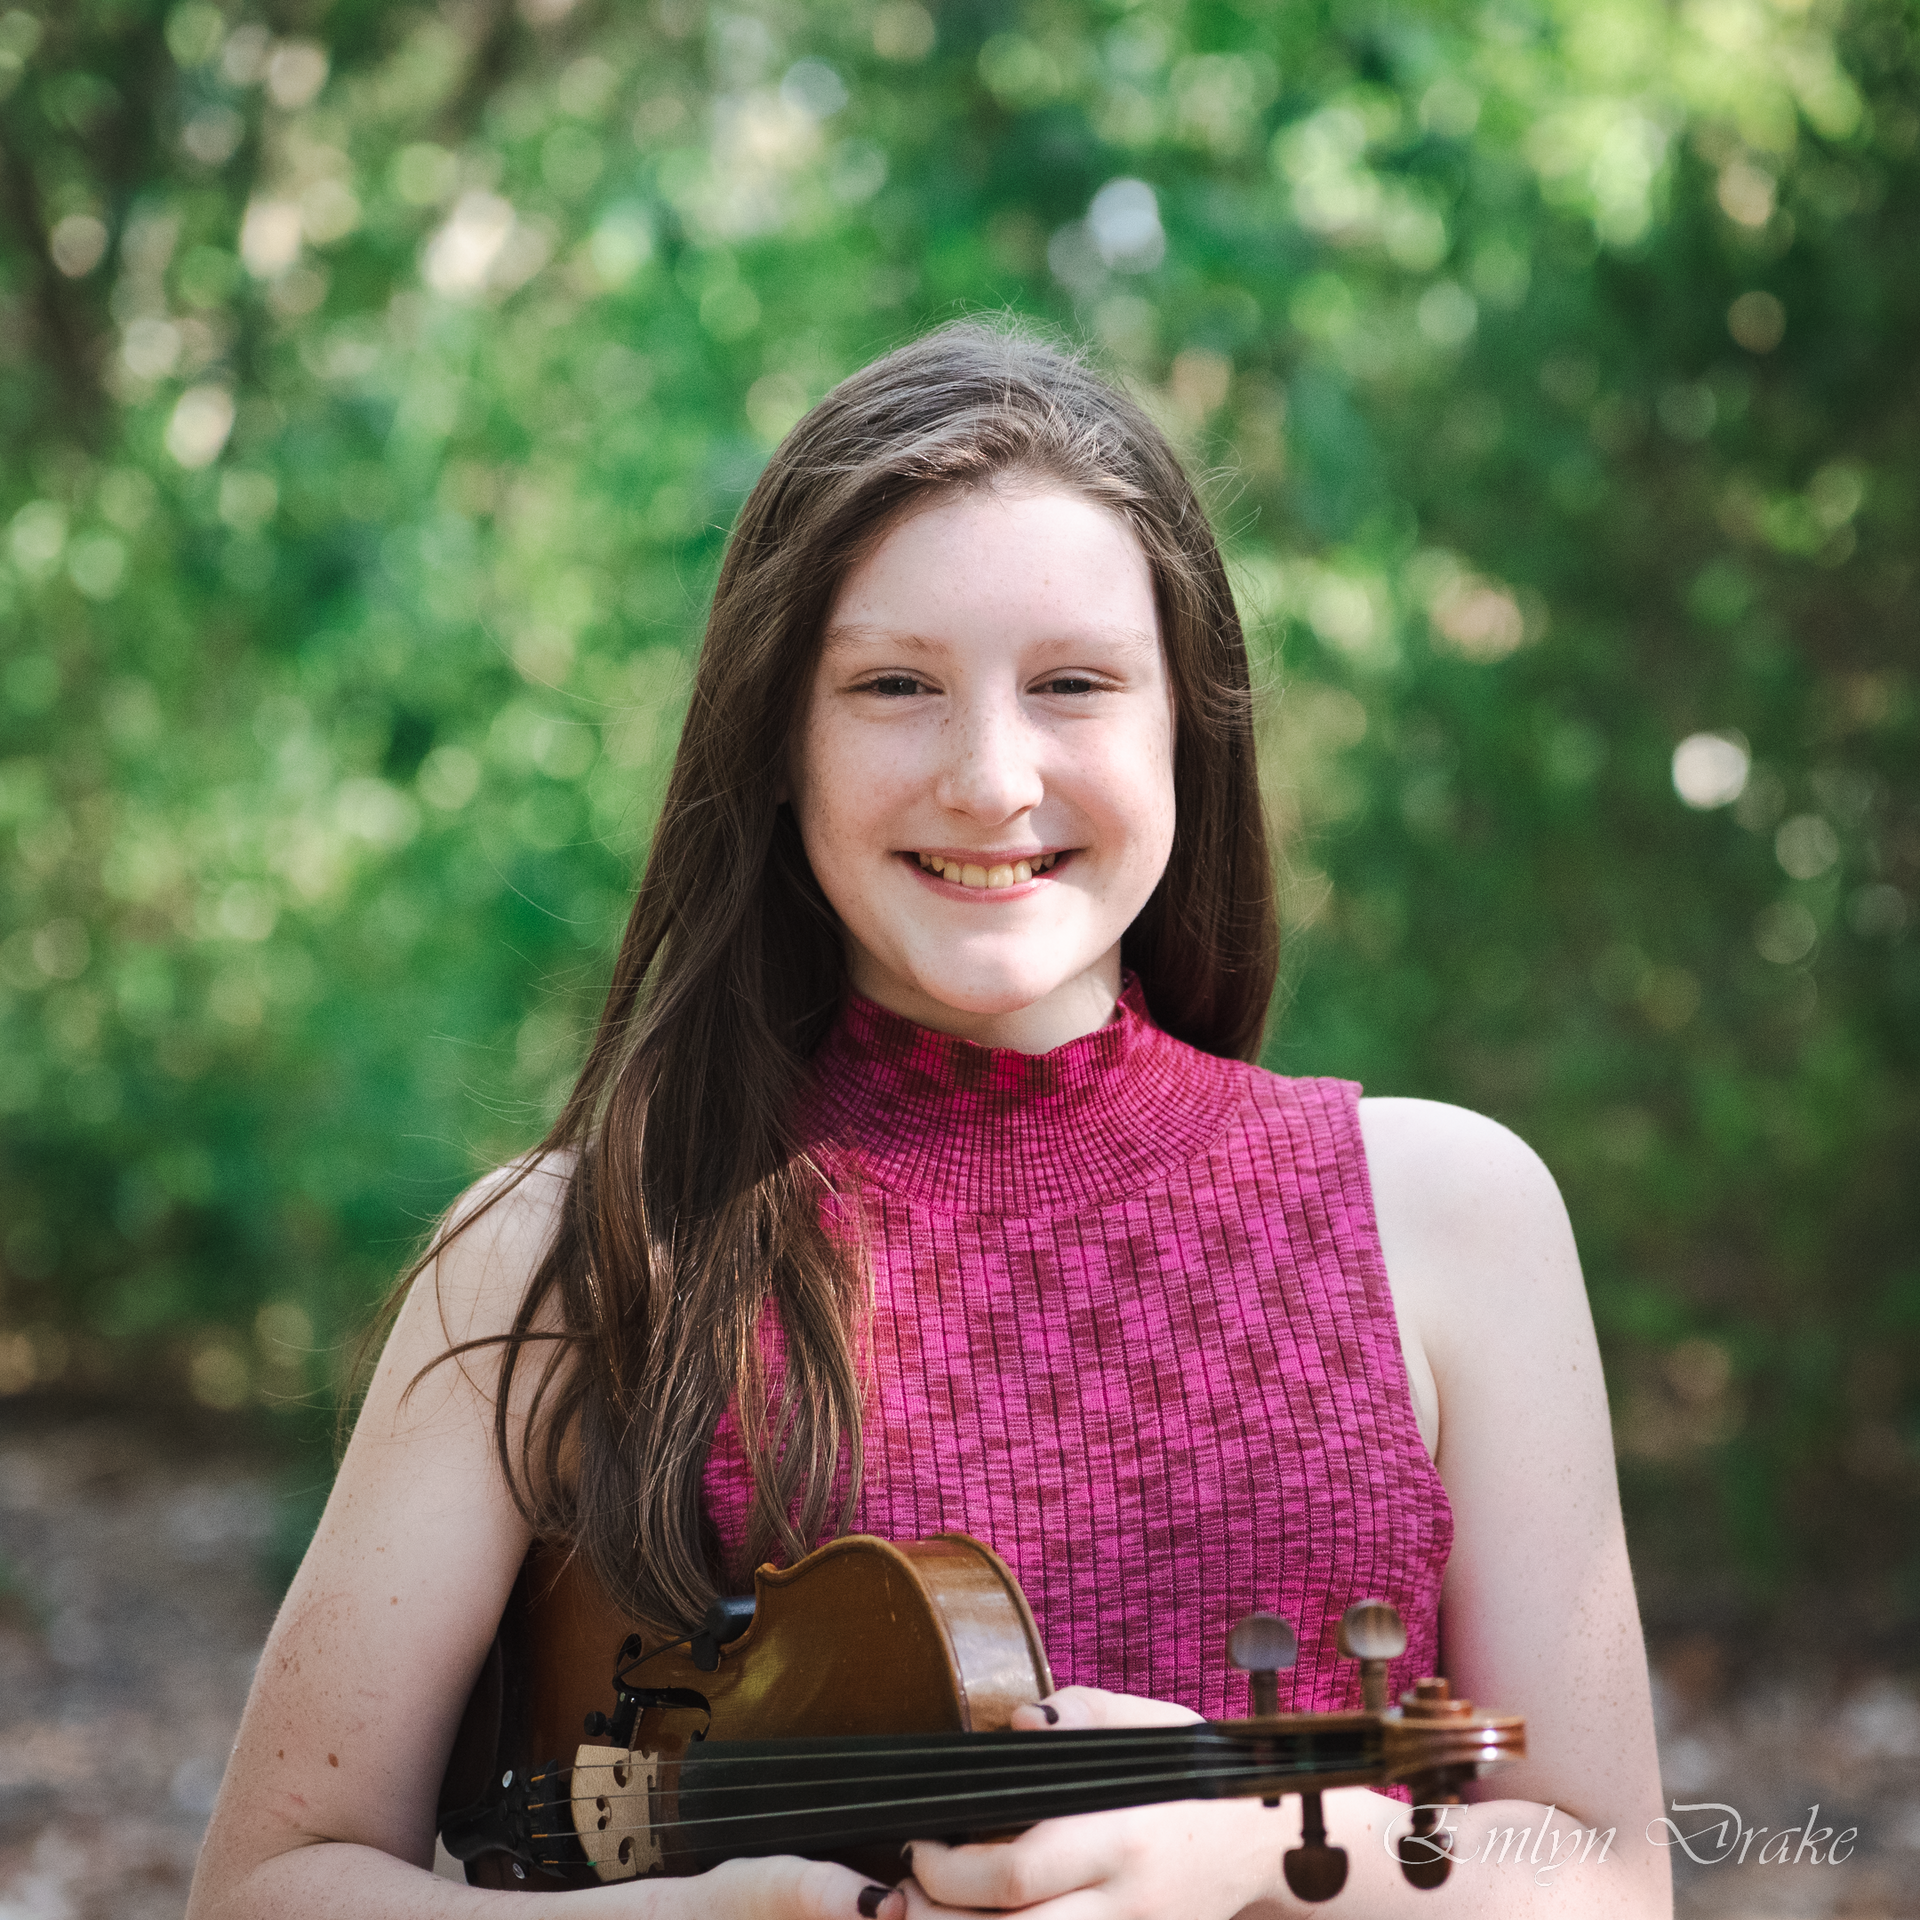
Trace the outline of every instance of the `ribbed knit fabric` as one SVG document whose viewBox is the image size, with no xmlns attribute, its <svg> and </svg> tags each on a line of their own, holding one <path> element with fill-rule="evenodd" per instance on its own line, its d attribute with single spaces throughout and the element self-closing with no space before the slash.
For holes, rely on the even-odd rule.
<svg viewBox="0 0 1920 1920">
<path fill-rule="evenodd" d="M 1200 1053 L 1157 1030 L 1130 984 L 1113 1022 L 1045 1056 L 990 1049 L 931 1032 L 856 998 L 819 1052 L 808 1129 L 830 1161 L 857 1169 L 876 1296 L 861 1348 L 871 1378 L 864 1425 L 865 1471 L 852 1529 L 901 1540 L 963 1529 L 1006 1558 L 1032 1606 L 1058 1679 L 1179 1701 L 1212 1717 L 1246 1712 L 1246 1681 L 1223 1663 L 1225 1634 L 1246 1611 L 1278 1610 L 1300 1634 L 1300 1662 L 1280 1683 L 1282 1709 L 1323 1710 L 1360 1704 L 1357 1670 L 1333 1645 L 1338 1616 L 1354 1599 L 1386 1598 L 1401 1612 L 1410 1640 L 1392 1685 L 1437 1671 L 1437 1608 L 1453 1525 L 1444 1491 L 1415 1426 L 1372 1206 L 1352 1083 L 1286 1078 Z M 704 1484 L 711 1518 L 729 1550 L 743 1539 L 752 1486 L 732 1413 L 717 1430 Z"/>
</svg>

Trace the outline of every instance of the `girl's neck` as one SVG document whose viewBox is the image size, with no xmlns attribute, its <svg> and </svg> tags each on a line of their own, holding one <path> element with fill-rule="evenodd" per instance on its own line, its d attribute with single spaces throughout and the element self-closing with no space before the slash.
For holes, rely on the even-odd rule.
<svg viewBox="0 0 1920 1920">
<path fill-rule="evenodd" d="M 1100 1029 L 1113 1018 L 1121 986 L 1120 954 L 1117 947 L 1093 966 L 1035 1001 L 1012 1008 L 979 1010 L 951 1005 L 890 974 L 861 966 L 858 953 L 850 956 L 850 982 L 856 993 L 915 1025 L 981 1046 L 1035 1055 L 1048 1053 Z"/>
</svg>

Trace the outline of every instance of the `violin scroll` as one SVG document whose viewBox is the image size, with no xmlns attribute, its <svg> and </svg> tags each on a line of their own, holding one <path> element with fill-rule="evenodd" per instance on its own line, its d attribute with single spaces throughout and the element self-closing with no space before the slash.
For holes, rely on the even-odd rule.
<svg viewBox="0 0 1920 1920">
<path fill-rule="evenodd" d="M 1335 1635 L 1339 1653 L 1360 1663 L 1364 1714 L 1373 1716 L 1385 1739 L 1386 1766 L 1373 1778 L 1405 1782 L 1413 1792 L 1412 1825 L 1393 1847 L 1404 1877 L 1415 1888 L 1431 1891 L 1450 1876 L 1452 1835 L 1444 1823 L 1444 1809 L 1460 1803 L 1460 1787 L 1482 1768 L 1524 1753 L 1523 1725 L 1510 1716 L 1477 1714 L 1471 1701 L 1454 1698 L 1444 1677 L 1421 1678 L 1389 1707 L 1386 1680 L 1391 1663 L 1405 1653 L 1408 1637 L 1399 1615 L 1387 1602 L 1369 1600 L 1348 1607 Z M 1274 1614 L 1246 1615 L 1228 1635 L 1227 1662 L 1249 1673 L 1252 1721 L 1278 1718 L 1277 1676 L 1297 1660 L 1297 1642 L 1291 1626 Z M 1345 1886 L 1349 1865 L 1346 1851 L 1328 1843 L 1321 1790 L 1301 1784 L 1302 1843 L 1284 1854 L 1283 1867 L 1288 1888 L 1301 1901 L 1319 1903 L 1333 1899 Z M 1279 1804 L 1269 1793 L 1265 1805 Z"/>
</svg>

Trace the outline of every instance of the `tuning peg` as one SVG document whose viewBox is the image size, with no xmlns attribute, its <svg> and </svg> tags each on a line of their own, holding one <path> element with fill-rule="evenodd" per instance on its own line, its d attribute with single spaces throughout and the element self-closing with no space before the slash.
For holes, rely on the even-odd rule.
<svg viewBox="0 0 1920 1920">
<path fill-rule="evenodd" d="M 1230 1664 L 1249 1673 L 1249 1711 L 1253 1718 L 1272 1718 L 1278 1714 L 1277 1672 L 1293 1667 L 1297 1656 L 1297 1638 L 1290 1624 L 1277 1614 L 1258 1612 L 1243 1617 L 1230 1632 L 1226 1649 Z M 1263 1804 L 1270 1808 L 1279 1806 L 1278 1796 L 1263 1796 Z"/>
<path fill-rule="evenodd" d="M 1287 1851 L 1282 1862 L 1288 1886 L 1301 1901 L 1318 1903 L 1333 1899 L 1345 1885 L 1349 1862 L 1345 1850 L 1327 1844 L 1320 1792 L 1304 1792 L 1302 1798 L 1302 1846 Z"/>
<path fill-rule="evenodd" d="M 1366 1710 L 1381 1713 L 1387 1709 L 1387 1671 L 1391 1662 L 1404 1654 L 1407 1644 L 1406 1630 L 1393 1606 L 1381 1601 L 1360 1601 L 1349 1607 L 1341 1619 L 1337 1635 L 1337 1648 L 1343 1655 L 1360 1661 L 1363 1701 Z"/>
<path fill-rule="evenodd" d="M 1243 1617 L 1229 1633 L 1227 1648 L 1228 1663 L 1250 1675 L 1250 1713 L 1255 1718 L 1271 1718 L 1278 1713 L 1277 1674 L 1293 1666 L 1297 1657 L 1297 1636 L 1287 1621 L 1274 1613 L 1256 1612 Z"/>
<path fill-rule="evenodd" d="M 1448 1793 L 1433 1799 L 1424 1797 L 1416 1784 L 1411 1833 L 1401 1836 L 1395 1848 L 1404 1878 L 1416 1889 L 1433 1890 L 1445 1883 L 1451 1872 L 1452 1831 L 1440 1826 L 1440 1804 L 1458 1804 L 1457 1795 Z"/>
</svg>

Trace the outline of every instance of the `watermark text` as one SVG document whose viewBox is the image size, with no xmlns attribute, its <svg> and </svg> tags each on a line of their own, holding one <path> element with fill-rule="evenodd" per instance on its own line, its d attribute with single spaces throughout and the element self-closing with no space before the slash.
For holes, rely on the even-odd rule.
<svg viewBox="0 0 1920 1920">
<path fill-rule="evenodd" d="M 1436 1816 L 1433 1828 L 1426 1835 L 1388 1831 L 1386 1844 L 1389 1855 L 1417 1862 L 1425 1856 L 1450 1855 L 1456 1865 L 1513 1865 L 1529 1869 L 1537 1886 L 1550 1886 L 1561 1867 L 1605 1862 L 1616 1836 L 1616 1829 L 1585 1828 L 1575 1824 L 1555 1824 L 1558 1808 L 1550 1805 L 1536 1824 L 1488 1827 L 1475 1846 L 1464 1844 L 1460 1829 L 1453 1823 L 1464 1809 L 1453 1803 L 1435 1803 L 1429 1810 Z"/>
<path fill-rule="evenodd" d="M 1725 1803 L 1672 1803 L 1669 1814 L 1687 1816 L 1685 1826 L 1669 1816 L 1660 1816 L 1648 1828 L 1647 1838 L 1652 1844 L 1680 1848 L 1690 1860 L 1699 1865 L 1748 1864 L 1750 1852 L 1756 1865 L 1841 1865 L 1851 1856 L 1859 1828 L 1850 1826 L 1840 1830 L 1819 1824 L 1820 1805 L 1811 1806 L 1805 1824 L 1777 1829 L 1747 1825 L 1738 1809 Z"/>
</svg>

